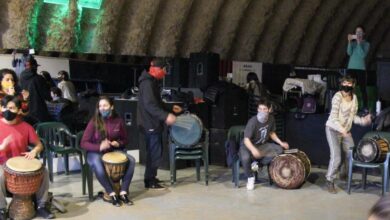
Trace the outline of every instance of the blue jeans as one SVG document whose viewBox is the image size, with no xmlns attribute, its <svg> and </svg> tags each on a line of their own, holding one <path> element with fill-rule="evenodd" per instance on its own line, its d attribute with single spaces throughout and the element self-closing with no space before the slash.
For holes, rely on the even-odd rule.
<svg viewBox="0 0 390 220">
<path fill-rule="evenodd" d="M 145 131 L 144 134 L 145 141 L 146 147 L 146 161 L 144 179 L 145 183 L 149 183 L 150 181 L 154 181 L 157 175 L 157 171 L 159 167 L 162 160 L 162 133 L 160 132 L 149 132 Z"/>
<path fill-rule="evenodd" d="M 99 182 L 103 187 L 108 194 L 114 192 L 113 187 L 106 173 L 102 159 L 103 154 L 99 152 L 88 152 L 87 155 L 87 161 L 90 166 L 94 172 Z M 126 155 L 129 161 L 127 169 L 123 178 L 122 177 L 121 191 L 129 192 L 128 191 L 129 187 L 132 179 L 133 177 L 135 166 L 135 158 L 127 154 Z"/>
</svg>

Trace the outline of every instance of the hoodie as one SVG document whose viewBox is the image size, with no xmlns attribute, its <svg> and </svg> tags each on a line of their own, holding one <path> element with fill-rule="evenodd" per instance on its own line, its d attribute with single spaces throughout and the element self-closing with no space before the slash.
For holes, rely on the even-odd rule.
<svg viewBox="0 0 390 220">
<path fill-rule="evenodd" d="M 137 111 L 137 123 L 140 128 L 144 131 L 151 132 L 161 132 L 163 129 L 163 125 L 168 115 L 168 111 L 165 110 L 160 94 L 160 87 L 157 79 L 153 78 L 148 72 L 144 71 L 139 78 L 139 89 Z"/>
</svg>

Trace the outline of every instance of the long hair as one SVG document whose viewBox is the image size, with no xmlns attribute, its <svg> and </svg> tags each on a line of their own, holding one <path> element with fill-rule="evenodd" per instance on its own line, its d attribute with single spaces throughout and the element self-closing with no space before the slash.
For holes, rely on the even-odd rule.
<svg viewBox="0 0 390 220">
<path fill-rule="evenodd" d="M 107 132 L 106 130 L 104 121 L 102 116 L 99 110 L 99 104 L 101 100 L 105 100 L 111 105 L 109 106 L 114 106 L 114 104 L 113 99 L 107 96 L 100 96 L 98 101 L 97 102 L 95 110 L 94 118 L 93 119 L 95 127 L 98 131 L 102 140 L 104 140 L 107 136 Z M 111 117 L 118 117 L 118 116 L 115 110 L 113 108 L 111 115 Z"/>
<path fill-rule="evenodd" d="M 0 82 L 2 81 L 4 77 L 6 74 L 10 74 L 12 75 L 15 87 L 17 86 L 18 82 L 18 78 L 15 72 L 16 71 L 11 70 L 13 69 L 8 69 L 4 68 L 6 69 L 1 69 L 0 72 Z M 0 88 L 1 90 L 3 89 L 1 85 L 1 83 L 0 84 Z"/>
</svg>

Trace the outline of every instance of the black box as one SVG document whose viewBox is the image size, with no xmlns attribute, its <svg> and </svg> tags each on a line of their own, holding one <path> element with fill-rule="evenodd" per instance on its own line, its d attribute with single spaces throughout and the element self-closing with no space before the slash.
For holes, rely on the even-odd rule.
<svg viewBox="0 0 390 220">
<path fill-rule="evenodd" d="M 188 83 L 190 88 L 197 88 L 206 89 L 208 85 L 212 85 L 214 83 L 218 81 L 219 71 L 219 63 L 220 59 L 219 54 L 213 53 L 190 53 L 189 70 L 189 76 Z"/>
<path fill-rule="evenodd" d="M 226 161 L 225 144 L 227 138 L 227 134 L 228 130 L 226 129 L 217 129 L 211 128 L 209 131 L 209 136 L 210 134 L 209 141 L 209 163 L 215 165 L 227 166 L 226 165 Z"/>
</svg>

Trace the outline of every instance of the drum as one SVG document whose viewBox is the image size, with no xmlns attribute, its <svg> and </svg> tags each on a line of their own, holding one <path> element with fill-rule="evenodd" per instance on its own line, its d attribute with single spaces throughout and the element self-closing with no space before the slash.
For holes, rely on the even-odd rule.
<svg viewBox="0 0 390 220">
<path fill-rule="evenodd" d="M 201 121 L 196 115 L 186 112 L 176 118 L 176 122 L 171 126 L 170 131 L 170 136 L 174 143 L 182 147 L 191 147 L 197 144 L 201 138 L 203 129 L 203 125 Z"/>
<path fill-rule="evenodd" d="M 269 168 L 269 175 L 275 184 L 276 183 L 280 187 L 286 189 L 295 189 L 300 187 L 304 182 L 310 173 L 311 165 L 310 161 L 304 152 L 300 151 L 295 152 L 297 153 L 287 153 L 276 156 L 272 161 Z"/>
<path fill-rule="evenodd" d="M 387 140 L 379 137 L 372 137 L 374 138 L 370 138 L 362 139 L 359 143 L 356 149 L 356 156 L 359 161 L 365 162 L 369 162 L 380 163 L 384 161 L 385 161 L 387 152 L 389 151 L 389 144 Z"/>
<path fill-rule="evenodd" d="M 4 167 L 4 171 L 6 187 L 13 195 L 13 198 L 10 204 L 9 210 L 9 214 L 11 219 L 32 219 L 35 215 L 35 209 L 31 197 L 31 195 L 35 194 L 39 189 L 41 185 L 43 177 L 43 169 L 42 165 L 40 161 L 36 159 L 29 160 L 21 156 L 8 159 Z"/>
<path fill-rule="evenodd" d="M 107 174 L 110 179 L 112 180 L 113 184 L 114 191 L 118 194 L 119 194 L 120 188 L 120 181 L 123 177 L 127 169 L 128 161 L 128 159 L 125 153 L 119 151 L 115 151 L 113 152 L 105 153 L 102 158 L 105 168 Z"/>
</svg>

